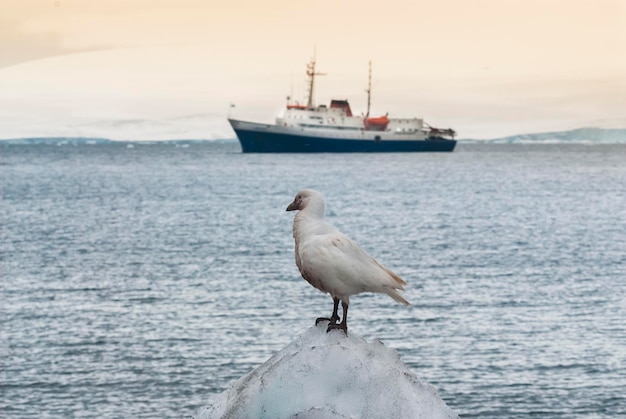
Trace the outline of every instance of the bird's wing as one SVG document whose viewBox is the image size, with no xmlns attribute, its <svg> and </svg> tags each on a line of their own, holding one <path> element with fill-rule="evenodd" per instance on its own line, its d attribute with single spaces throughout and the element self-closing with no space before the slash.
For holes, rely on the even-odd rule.
<svg viewBox="0 0 626 419">
<path fill-rule="evenodd" d="M 302 274 L 307 279 L 324 283 L 326 288 L 339 287 L 347 293 L 352 294 L 365 291 L 376 292 L 382 292 L 383 287 L 388 287 L 401 290 L 406 283 L 393 272 L 384 267 L 369 255 L 351 239 L 338 231 L 329 234 L 313 235 L 302 242 L 299 247 Z"/>
</svg>

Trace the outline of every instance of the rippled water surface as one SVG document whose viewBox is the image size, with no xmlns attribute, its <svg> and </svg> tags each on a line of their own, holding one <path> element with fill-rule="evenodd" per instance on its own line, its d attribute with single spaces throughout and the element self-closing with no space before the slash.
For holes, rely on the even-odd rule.
<svg viewBox="0 0 626 419">
<path fill-rule="evenodd" d="M 333 301 L 301 280 L 293 259 L 292 216 L 284 210 L 299 189 L 312 186 L 327 195 L 327 218 L 410 283 L 405 295 L 413 304 L 405 308 L 384 295 L 361 295 L 351 298 L 350 331 L 395 348 L 421 379 L 437 387 L 444 401 L 464 417 L 498 418 L 557 417 L 625 417 L 626 406 L 626 146 L 502 145 L 461 145 L 453 154 L 243 155 L 236 143 L 179 146 L 171 145 L 5 146 L 1 147 L 1 372 L 0 416 L 8 418 L 55 417 L 185 417 L 311 326 L 315 317 L 330 314 Z"/>
</svg>

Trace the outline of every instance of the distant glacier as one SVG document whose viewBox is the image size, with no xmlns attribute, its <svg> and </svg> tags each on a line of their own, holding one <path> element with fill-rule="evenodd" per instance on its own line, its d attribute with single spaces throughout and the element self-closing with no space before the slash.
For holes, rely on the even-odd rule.
<svg viewBox="0 0 626 419">
<path fill-rule="evenodd" d="M 626 129 L 608 129 L 602 128 L 588 127 L 561 131 L 521 134 L 486 140 L 478 139 L 471 139 L 459 140 L 465 143 L 478 143 L 482 144 L 486 143 L 509 144 L 539 143 L 550 144 L 572 144 L 576 143 L 589 144 L 613 144 L 626 143 Z"/>
<path fill-rule="evenodd" d="M 626 128 L 619 128 L 613 129 L 603 128 L 588 127 L 569 130 L 521 134 L 491 139 L 459 139 L 460 143 L 469 144 L 621 144 L 626 143 Z M 112 140 L 107 138 L 89 137 L 51 137 L 32 137 L 0 139 L 0 143 L 22 145 L 65 145 L 138 143 L 147 144 L 151 143 L 166 144 L 222 142 L 229 142 L 236 141 L 235 137 L 220 139 L 189 139 L 151 140 Z"/>
</svg>

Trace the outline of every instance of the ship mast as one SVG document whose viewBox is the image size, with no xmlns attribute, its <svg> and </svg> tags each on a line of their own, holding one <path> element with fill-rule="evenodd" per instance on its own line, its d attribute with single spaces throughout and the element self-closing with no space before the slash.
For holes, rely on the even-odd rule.
<svg viewBox="0 0 626 419">
<path fill-rule="evenodd" d="M 371 80 L 372 70 L 371 59 L 369 62 L 368 87 L 367 90 L 366 88 L 367 98 L 367 109 L 366 118 L 369 117 L 370 112 L 371 98 Z"/>
<path fill-rule="evenodd" d="M 325 73 L 315 72 L 315 66 L 316 62 L 315 59 L 315 55 L 311 60 L 307 66 L 307 75 L 309 79 L 309 86 L 308 93 L 307 108 L 313 108 L 314 106 L 313 102 L 314 94 L 314 81 L 316 75 L 325 75 Z"/>
</svg>

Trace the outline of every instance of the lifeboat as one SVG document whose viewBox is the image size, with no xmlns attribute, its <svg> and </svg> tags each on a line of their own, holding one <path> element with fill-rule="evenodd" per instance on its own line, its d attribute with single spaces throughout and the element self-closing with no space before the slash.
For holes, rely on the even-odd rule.
<svg viewBox="0 0 626 419">
<path fill-rule="evenodd" d="M 386 129 L 389 123 L 389 119 L 387 115 L 379 117 L 365 118 L 365 128 L 368 130 L 382 131 Z"/>
<path fill-rule="evenodd" d="M 307 105 L 292 104 L 288 104 L 287 107 L 287 109 L 295 109 L 304 110 L 308 109 Z"/>
</svg>

